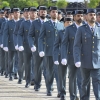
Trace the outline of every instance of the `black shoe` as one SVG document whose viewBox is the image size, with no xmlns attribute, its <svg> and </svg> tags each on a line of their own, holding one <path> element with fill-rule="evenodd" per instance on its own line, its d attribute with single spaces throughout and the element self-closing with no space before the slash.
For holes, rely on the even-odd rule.
<svg viewBox="0 0 100 100">
<path fill-rule="evenodd" d="M 19 79 L 18 82 L 18 84 L 22 84 L 22 80 Z"/>
<path fill-rule="evenodd" d="M 2 70 L 1 72 L 1 76 L 5 75 L 4 74 Z"/>
<path fill-rule="evenodd" d="M 60 98 L 60 93 L 59 94 L 58 92 L 57 97 Z"/>
<path fill-rule="evenodd" d="M 14 74 L 14 79 L 18 79 L 17 74 Z"/>
<path fill-rule="evenodd" d="M 47 92 L 47 96 L 52 96 L 52 93 L 51 92 Z"/>
<path fill-rule="evenodd" d="M 34 85 L 34 80 L 32 80 L 31 83 L 31 85 Z"/>
<path fill-rule="evenodd" d="M 9 75 L 5 74 L 5 78 L 8 78 L 8 76 Z"/>
<path fill-rule="evenodd" d="M 27 88 L 31 85 L 29 83 L 26 83 L 25 88 Z"/>
<path fill-rule="evenodd" d="M 9 78 L 9 81 L 13 81 L 13 77 L 11 75 Z"/>
<path fill-rule="evenodd" d="M 76 100 L 79 100 L 78 96 L 77 98 L 76 96 Z"/>
<path fill-rule="evenodd" d="M 66 100 L 64 95 L 62 96 L 61 96 L 60 100 Z"/>
<path fill-rule="evenodd" d="M 34 86 L 34 90 L 37 91 L 41 90 L 40 89 L 40 87 L 36 86 Z"/>
</svg>

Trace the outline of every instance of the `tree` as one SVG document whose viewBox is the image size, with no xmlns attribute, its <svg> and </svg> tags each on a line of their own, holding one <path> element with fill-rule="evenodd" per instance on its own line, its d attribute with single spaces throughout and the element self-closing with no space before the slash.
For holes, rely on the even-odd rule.
<svg viewBox="0 0 100 100">
<path fill-rule="evenodd" d="M 51 0 L 0 0 L 1 7 L 3 2 L 3 5 L 7 6 L 5 5 L 9 6 L 8 5 L 12 8 L 15 7 L 19 7 L 20 8 L 33 6 L 38 7 L 39 5 L 43 5 L 48 7 L 51 6 L 58 6 L 58 8 L 66 8 L 67 4 L 66 0 L 59 0 L 55 1 Z"/>
<path fill-rule="evenodd" d="M 9 3 L 7 1 L 3 1 L 2 4 L 3 7 L 9 7 Z"/>
<path fill-rule="evenodd" d="M 56 6 L 56 2 L 54 2 L 51 0 L 35 0 L 37 1 L 39 5 L 43 5 L 48 7 L 51 6 Z"/>
<path fill-rule="evenodd" d="M 66 8 L 68 3 L 67 2 L 66 0 L 58 0 L 57 3 L 57 7 L 60 8 Z"/>
<path fill-rule="evenodd" d="M 10 7 L 9 2 L 0 0 L 0 8 L 7 7 L 9 7 L 9 5 Z"/>
<path fill-rule="evenodd" d="M 91 8 L 96 8 L 98 5 L 100 1 L 100 0 L 90 0 L 90 3 L 88 3 L 88 7 Z"/>
<path fill-rule="evenodd" d="M 39 5 L 43 5 L 46 6 L 46 2 L 49 0 L 34 0 L 37 1 Z"/>
<path fill-rule="evenodd" d="M 19 7 L 20 8 L 33 6 L 36 7 L 38 6 L 38 4 L 37 0 L 6 0 L 4 1 L 8 2 L 11 8 L 15 7 Z M 5 0 L 1 0 L 3 1 Z"/>
<path fill-rule="evenodd" d="M 32 4 L 32 6 L 36 7 L 40 6 L 39 5 L 37 1 L 33 1 Z"/>
</svg>

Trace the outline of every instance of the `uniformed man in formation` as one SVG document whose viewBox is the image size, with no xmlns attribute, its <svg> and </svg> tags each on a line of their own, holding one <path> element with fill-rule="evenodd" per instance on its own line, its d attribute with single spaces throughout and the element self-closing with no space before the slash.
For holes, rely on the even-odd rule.
<svg viewBox="0 0 100 100">
<path fill-rule="evenodd" d="M 34 87 L 35 91 L 38 91 L 40 89 L 41 85 L 41 80 L 42 72 L 42 68 L 44 64 L 42 63 L 44 63 L 43 60 L 44 58 L 39 56 L 38 49 L 38 40 L 41 27 L 43 24 L 44 23 L 49 19 L 46 18 L 47 12 L 47 7 L 43 6 L 40 6 L 39 9 L 38 15 L 38 19 L 35 20 L 32 24 L 29 31 L 28 38 L 30 48 L 33 53 L 34 63 L 34 71 L 33 69 L 34 75 Z M 43 42 L 44 44 L 44 41 Z"/>
<path fill-rule="evenodd" d="M 31 85 L 34 85 L 34 90 L 39 91 L 41 87 L 42 83 L 42 73 L 43 73 L 45 82 L 46 90 L 46 96 L 52 96 L 54 88 L 53 86 L 54 78 L 56 79 L 57 93 L 57 97 L 61 100 L 67 100 L 66 95 L 66 89 L 68 89 L 70 97 L 69 96 L 70 100 L 90 100 L 90 92 L 91 76 L 92 78 L 92 84 L 94 93 L 96 100 L 100 100 L 100 9 L 82 9 L 66 10 L 65 14 L 55 6 L 52 6 L 48 8 L 45 6 L 41 6 L 37 7 L 24 7 L 21 11 L 19 8 L 15 8 L 5 7 L 0 10 L 0 70 L 1 76 L 5 75 L 5 78 L 9 78 L 9 81 L 13 81 L 13 79 L 18 79 L 18 84 L 22 84 L 24 79 L 26 81 L 25 88 L 27 88 Z M 66 88 L 66 79 L 69 83 L 68 88 Z M 80 95 L 78 98 L 78 90 Z M 68 77 L 67 79 L 66 74 Z"/>
</svg>

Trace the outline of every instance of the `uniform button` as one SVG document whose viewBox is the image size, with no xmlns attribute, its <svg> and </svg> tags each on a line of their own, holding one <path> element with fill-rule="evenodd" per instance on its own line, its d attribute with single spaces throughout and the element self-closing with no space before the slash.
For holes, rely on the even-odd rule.
<svg viewBox="0 0 100 100">
<path fill-rule="evenodd" d="M 49 30 L 48 32 L 50 32 Z"/>
<path fill-rule="evenodd" d="M 69 53 L 70 55 L 70 52 Z"/>
<path fill-rule="evenodd" d="M 48 45 L 47 46 L 48 48 Z"/>
<path fill-rule="evenodd" d="M 93 38 L 94 40 L 94 37 Z"/>
<path fill-rule="evenodd" d="M 10 42 L 10 41 L 9 40 L 9 42 Z"/>
<path fill-rule="evenodd" d="M 26 29 L 26 31 L 27 31 L 27 30 Z"/>
<path fill-rule="evenodd" d="M 45 42 L 44 43 L 45 45 Z"/>
<path fill-rule="evenodd" d="M 74 37 L 71 38 L 74 39 Z"/>
<path fill-rule="evenodd" d="M 12 30 L 12 29 L 11 28 L 11 30 Z"/>
<path fill-rule="evenodd" d="M 85 41 L 86 43 L 86 40 Z"/>
<path fill-rule="evenodd" d="M 55 34 L 56 36 L 58 35 L 56 34 Z"/>
<path fill-rule="evenodd" d="M 83 54 L 82 55 L 83 57 Z"/>
<path fill-rule="evenodd" d="M 37 32 L 38 32 L 38 31 L 37 30 Z"/>
<path fill-rule="evenodd" d="M 93 47 L 94 49 L 94 46 Z"/>
<path fill-rule="evenodd" d="M 93 42 L 94 44 L 94 41 Z"/>
<path fill-rule="evenodd" d="M 95 52 L 93 51 L 92 51 L 93 53 Z"/>
</svg>

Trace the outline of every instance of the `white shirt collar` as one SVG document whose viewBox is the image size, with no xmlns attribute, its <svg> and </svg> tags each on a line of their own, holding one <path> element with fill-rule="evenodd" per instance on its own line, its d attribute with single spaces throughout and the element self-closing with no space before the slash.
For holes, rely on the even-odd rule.
<svg viewBox="0 0 100 100">
<path fill-rule="evenodd" d="M 31 24 L 33 21 L 34 20 L 30 20 Z"/>
<path fill-rule="evenodd" d="M 5 20 L 7 20 L 9 19 L 5 17 Z"/>
<path fill-rule="evenodd" d="M 87 24 L 87 23 L 86 19 L 84 22 Z"/>
<path fill-rule="evenodd" d="M 25 21 L 26 21 L 30 19 L 25 19 Z"/>
<path fill-rule="evenodd" d="M 14 19 L 15 22 L 19 21 L 19 19 L 17 20 Z"/>
<path fill-rule="evenodd" d="M 46 17 L 44 20 L 42 19 L 40 18 L 41 23 L 44 21 L 45 23 L 47 21 Z"/>
<path fill-rule="evenodd" d="M 53 22 L 57 23 L 58 22 L 57 18 L 54 22 L 51 18 L 51 22 L 53 23 Z"/>
<path fill-rule="evenodd" d="M 78 29 L 81 25 L 76 24 L 76 21 L 75 23 L 75 24 Z"/>
<path fill-rule="evenodd" d="M 91 30 L 91 28 L 95 29 L 95 24 L 93 27 L 88 24 L 88 25 L 90 28 Z"/>
<path fill-rule="evenodd" d="M 98 26 L 100 26 L 100 23 L 97 22 Z"/>
</svg>

